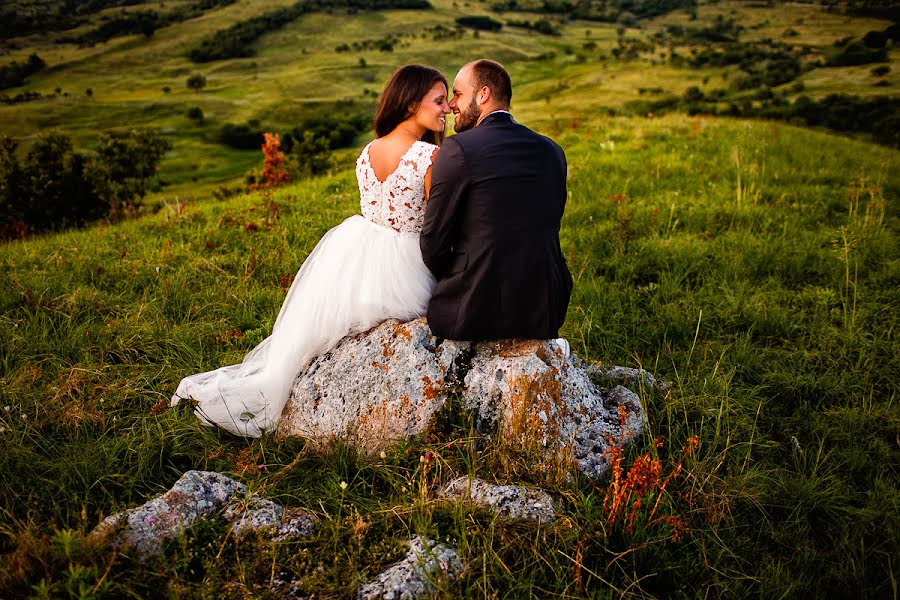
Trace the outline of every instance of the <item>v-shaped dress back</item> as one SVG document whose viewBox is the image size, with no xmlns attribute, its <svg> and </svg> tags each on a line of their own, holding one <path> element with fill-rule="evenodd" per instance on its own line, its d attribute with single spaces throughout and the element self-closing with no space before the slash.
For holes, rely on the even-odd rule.
<svg viewBox="0 0 900 600">
<path fill-rule="evenodd" d="M 369 158 L 369 143 L 358 158 L 356 168 L 362 214 L 350 217 L 326 233 L 301 266 L 279 312 L 271 335 L 249 352 L 241 363 L 190 376 L 180 382 L 171 404 L 190 398 L 197 402 L 195 413 L 205 423 L 218 426 L 240 436 L 256 437 L 275 428 L 287 401 L 293 381 L 315 357 L 330 349 L 345 336 L 367 330 L 387 319 L 411 320 L 425 314 L 435 280 L 422 260 L 418 237 L 421 230 L 425 201 L 424 179 L 436 146 L 420 141 L 414 143 L 402 157 L 398 166 L 383 182 L 376 177 Z"/>
</svg>

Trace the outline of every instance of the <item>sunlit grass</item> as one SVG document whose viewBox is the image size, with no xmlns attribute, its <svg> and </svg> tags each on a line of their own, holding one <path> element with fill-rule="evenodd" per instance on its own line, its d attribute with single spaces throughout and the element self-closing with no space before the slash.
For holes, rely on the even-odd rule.
<svg viewBox="0 0 900 600">
<path fill-rule="evenodd" d="M 404 554 L 403 541 L 416 532 L 451 543 L 471 567 L 446 592 L 446 597 L 766 596 L 889 595 L 898 538 L 896 335 L 898 250 L 896 199 L 900 190 L 898 151 L 836 136 L 772 123 L 671 115 L 660 118 L 535 119 L 534 127 L 558 139 L 568 153 L 570 195 L 560 237 L 576 286 L 563 334 L 587 361 L 643 367 L 675 385 L 668 395 L 638 388 L 649 419 L 631 458 L 663 441 L 657 457 L 672 466 L 692 435 L 701 442 L 661 501 L 661 514 L 682 519 L 691 531 L 677 543 L 663 527 L 627 529 L 609 524 L 603 506 L 606 481 L 548 487 L 565 501 L 561 520 L 544 528 L 505 522 L 473 508 L 436 501 L 435 486 L 463 473 L 508 482 L 540 479 L 505 462 L 495 446 L 473 447 L 465 420 L 454 424 L 450 439 L 416 440 L 394 447 L 385 459 L 360 457 L 341 444 L 319 454 L 299 441 L 244 440 L 201 426 L 187 408 L 167 409 L 168 398 L 182 376 L 234 362 L 268 334 L 284 296 L 282 276 L 293 274 L 324 232 L 358 210 L 356 183 L 349 163 L 336 175 L 289 186 L 277 192 L 278 219 L 255 194 L 218 201 L 185 194 L 165 195 L 156 212 L 141 219 L 6 243 L 0 250 L 0 543 L 4 554 L 0 586 L 17 596 L 45 588 L 50 596 L 66 596 L 81 583 L 108 595 L 238 596 L 265 593 L 273 567 L 298 580 L 301 593 L 350 598 L 358 585 Z M 107 515 L 139 504 L 164 490 L 190 468 L 212 469 L 237 477 L 268 498 L 315 511 L 322 523 L 311 539 L 283 544 L 226 541 L 221 524 L 202 525 L 170 544 L 158 568 L 85 546 L 81 537 Z"/>
</svg>

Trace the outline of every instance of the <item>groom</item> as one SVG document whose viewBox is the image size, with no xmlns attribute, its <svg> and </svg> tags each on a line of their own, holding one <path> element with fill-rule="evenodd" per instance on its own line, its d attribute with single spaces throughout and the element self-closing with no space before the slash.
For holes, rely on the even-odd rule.
<svg viewBox="0 0 900 600">
<path fill-rule="evenodd" d="M 559 229 L 566 199 L 566 157 L 558 144 L 515 122 L 509 112 L 512 91 L 510 77 L 501 64 L 486 59 L 465 64 L 454 79 L 450 106 L 455 115 L 455 135 L 445 140 L 433 167 L 431 188 L 420 239 L 423 260 L 438 280 L 427 310 L 427 321 L 434 335 L 449 339 L 478 341 L 511 338 L 555 339 L 565 318 L 573 282 L 560 248 Z"/>
</svg>

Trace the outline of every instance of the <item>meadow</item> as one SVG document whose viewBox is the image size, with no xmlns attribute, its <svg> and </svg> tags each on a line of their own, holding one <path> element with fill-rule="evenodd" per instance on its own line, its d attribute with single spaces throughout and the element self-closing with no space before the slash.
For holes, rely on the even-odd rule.
<svg viewBox="0 0 900 600">
<path fill-rule="evenodd" d="M 900 192 L 900 151 L 861 140 L 775 122 L 688 115 L 612 116 L 604 109 L 638 97 L 637 85 L 682 90 L 717 72 L 611 60 L 602 71 L 562 47 L 584 38 L 614 44 L 615 25 L 579 22 L 564 23 L 561 39 L 512 29 L 371 55 L 362 69 L 357 56 L 331 52 L 341 37 L 369 39 L 423 22 L 414 12 L 357 15 L 312 15 L 262 39 L 259 56 L 203 67 L 211 84 L 198 94 L 178 83 L 196 69 L 179 55 L 178 29 L 162 30 L 149 40 L 117 39 L 94 49 L 59 48 L 73 90 L 93 85 L 95 100 L 63 98 L 0 108 L 2 127 L 26 138 L 52 123 L 87 141 L 93 128 L 147 112 L 146 122 L 168 128 L 177 145 L 160 170 L 173 183 L 148 200 L 143 217 L 3 243 L 0 251 L 0 593 L 4 597 L 281 597 L 274 580 L 289 581 L 300 598 L 343 598 L 403 555 L 410 535 L 420 533 L 458 548 L 468 567 L 460 579 L 442 584 L 442 598 L 897 597 L 900 524 L 897 317 L 900 312 L 900 250 L 896 201 Z M 465 56 L 499 52 L 510 59 L 516 119 L 559 141 L 569 158 L 569 193 L 560 239 L 576 285 L 562 334 L 588 363 L 642 367 L 674 385 L 668 394 L 638 389 L 648 415 L 644 433 L 623 458 L 627 470 L 642 456 L 658 459 L 665 475 L 675 473 L 664 490 L 647 490 L 631 524 L 609 513 L 610 480 L 557 483 L 507 460 L 490 444 L 476 448 L 463 421 L 445 437 L 409 440 L 379 458 L 364 458 L 338 442 L 322 453 L 299 441 L 247 440 L 200 426 L 187 406 L 167 406 L 181 377 L 237 361 L 269 332 L 291 277 L 325 231 L 359 210 L 350 149 L 331 174 L 280 187 L 270 198 L 258 192 L 215 201 L 208 192 L 261 164 L 261 154 L 224 150 L 180 117 L 185 105 L 196 104 L 225 122 L 266 116 L 266 124 L 288 123 L 310 104 L 378 88 L 393 66 L 413 59 L 436 64 L 451 74 Z M 317 534 L 301 541 L 232 540 L 221 523 L 200 524 L 166 546 L 164 556 L 148 563 L 85 543 L 85 534 L 108 515 L 140 504 L 167 489 L 187 469 L 216 470 L 289 507 L 303 506 L 321 517 Z M 437 486 L 461 474 L 540 485 L 563 500 L 563 516 L 549 527 L 507 522 L 475 508 L 436 499 Z M 126 49 L 156 47 L 155 79 L 140 76 Z M 182 26 L 213 29 L 250 3 L 240 3 Z M 317 36 L 304 62 L 285 55 L 284 47 Z M 751 10 L 737 2 L 699 9 L 700 19 L 723 10 Z M 861 35 L 873 24 L 855 19 L 833 25 Z M 449 19 L 465 12 L 449 3 L 436 3 L 435 13 Z M 760 8 L 763 20 L 793 19 L 791 11 Z M 53 72 L 32 76 L 36 85 L 54 86 Z M 835 85 L 825 68 L 805 74 Z M 802 35 L 839 35 L 825 26 Z M 326 65 L 339 75 L 320 85 Z M 554 58 L 528 60 L 551 48 Z M 134 68 L 130 76 L 99 78 Z"/>
</svg>

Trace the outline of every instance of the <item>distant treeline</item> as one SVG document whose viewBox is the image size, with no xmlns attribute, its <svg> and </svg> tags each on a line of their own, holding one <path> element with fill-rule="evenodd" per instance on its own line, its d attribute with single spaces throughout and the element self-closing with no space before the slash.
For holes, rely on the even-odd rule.
<svg viewBox="0 0 900 600">
<path fill-rule="evenodd" d="M 280 149 L 289 155 L 293 150 L 295 142 L 302 140 L 306 134 L 322 141 L 326 149 L 330 150 L 352 146 L 358 134 L 371 130 L 373 107 L 364 107 L 350 103 L 340 103 L 340 108 L 333 106 L 335 110 L 312 115 L 305 118 L 297 125 L 282 135 Z M 263 142 L 263 128 L 259 121 L 254 120 L 241 124 L 226 123 L 220 128 L 216 138 L 218 142 L 237 149 L 259 149 Z"/>
<path fill-rule="evenodd" d="M 848 13 L 857 16 L 864 16 L 878 18 L 900 22 L 900 3 L 895 0 L 842 0 L 840 3 L 835 0 L 828 0 L 826 3 L 832 6 L 840 7 L 843 5 Z"/>
<path fill-rule="evenodd" d="M 538 19 L 534 21 L 522 20 L 507 20 L 506 25 L 510 27 L 522 28 L 538 32 L 544 35 L 557 36 L 561 35 L 560 31 L 554 27 L 552 23 L 546 19 Z"/>
<path fill-rule="evenodd" d="M 802 94 L 791 103 L 783 96 L 767 91 L 755 102 L 749 99 L 724 101 L 724 89 L 705 94 L 696 87 L 691 87 L 680 97 L 671 95 L 652 101 L 633 101 L 626 104 L 625 111 L 631 114 L 660 114 L 675 110 L 684 111 L 690 114 L 702 114 L 783 120 L 791 123 L 815 127 L 819 126 L 840 132 L 870 134 L 875 141 L 881 144 L 900 148 L 900 98 L 885 96 L 866 98 L 843 94 L 831 94 L 817 101 Z"/>
<path fill-rule="evenodd" d="M 11 64 L 0 67 L 0 89 L 6 89 L 19 86 L 25 84 L 25 78 L 43 69 L 46 65 L 45 61 L 39 57 L 35 52 L 28 57 L 27 63 L 21 64 L 14 61 Z"/>
<path fill-rule="evenodd" d="M 499 31 L 502 27 L 502 23 L 488 16 L 483 16 L 478 15 L 474 16 L 469 16 L 459 17 L 455 20 L 458 26 L 466 27 L 482 31 Z"/>
<path fill-rule="evenodd" d="M 67 30 L 80 26 L 86 22 L 85 16 L 108 8 L 141 4 L 145 0 L 64 0 L 56 2 L 17 3 L 13 8 L 0 8 L 0 40 L 43 32 Z"/>
<path fill-rule="evenodd" d="M 596 21 L 633 23 L 635 19 L 647 19 L 666 14 L 675 10 L 694 8 L 698 5 L 696 0 L 542 0 L 536 1 L 505 0 L 490 5 L 495 12 L 520 11 L 564 15 L 570 18 Z"/>
<path fill-rule="evenodd" d="M 225 29 L 219 31 L 201 41 L 199 45 L 190 51 L 189 56 L 192 61 L 200 63 L 235 58 L 254 56 L 255 52 L 253 45 L 262 35 L 281 28 L 305 14 L 338 8 L 345 8 L 353 10 L 414 9 L 426 9 L 432 7 L 427 0 L 301 0 L 291 6 L 275 10 L 237 23 Z"/>
<path fill-rule="evenodd" d="M 105 42 L 115 37 L 137 34 L 151 36 L 157 30 L 177 22 L 188 20 L 199 16 L 208 10 L 234 4 L 237 0 L 201 0 L 190 5 L 178 8 L 166 14 L 161 14 L 154 10 L 145 11 L 125 12 L 106 21 L 96 28 L 77 36 L 67 36 L 59 39 L 57 43 L 74 43 L 83 47 Z"/>
<path fill-rule="evenodd" d="M 102 136 L 94 154 L 81 153 L 74 148 L 69 137 L 57 133 L 39 136 L 21 161 L 16 155 L 17 143 L 7 136 L 0 136 L 0 239 L 24 236 L 28 234 L 82 224 L 109 216 L 116 216 L 137 206 L 156 180 L 157 165 L 172 145 L 152 129 L 138 129 L 125 133 L 107 133 Z"/>
<path fill-rule="evenodd" d="M 38 33 L 69 30 L 88 23 L 87 16 L 111 8 L 132 6 L 145 4 L 147 0 L 70 0 L 49 1 L 26 4 L 20 2 L 12 9 L 0 8 L 0 39 L 5 39 Z M 160 15 L 154 11 L 140 11 L 132 14 L 144 14 L 136 19 L 130 17 L 128 13 L 113 18 L 94 30 L 84 35 L 74 38 L 75 43 L 91 44 L 109 39 L 116 36 L 155 30 L 171 23 L 198 16 L 207 10 L 234 3 L 237 0 L 201 0 L 186 7 L 181 7 L 166 15 Z M 148 17 L 149 12 L 156 16 Z"/>
</svg>

